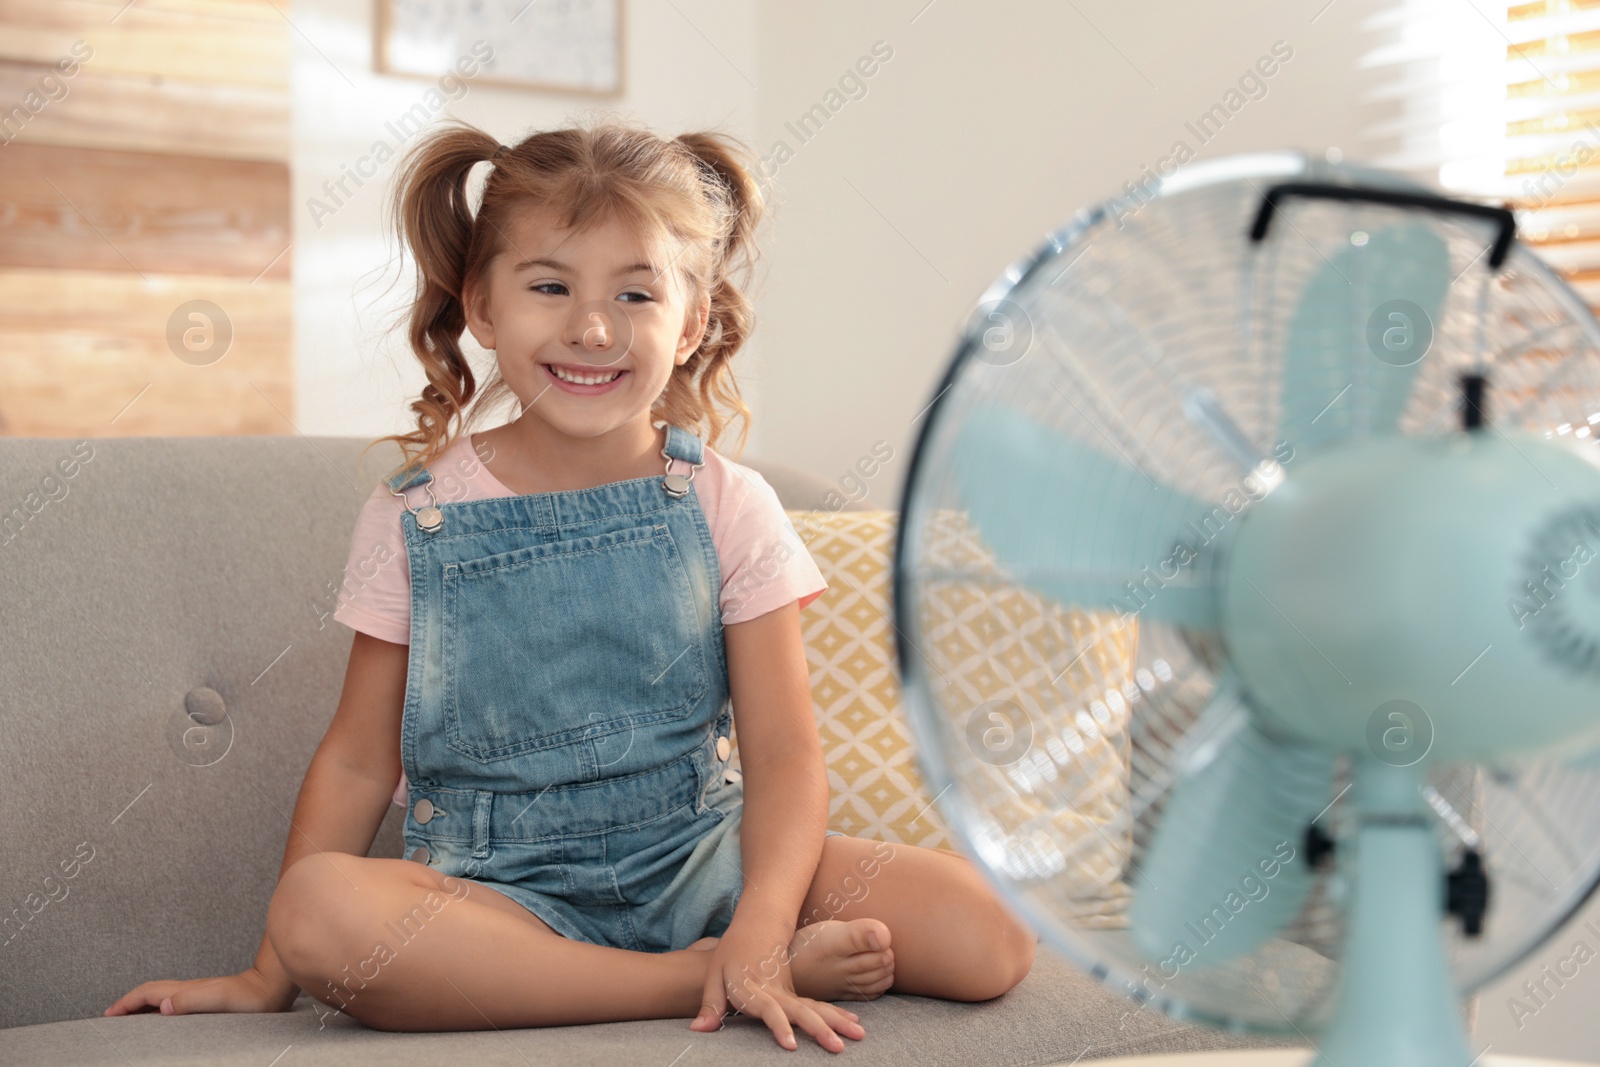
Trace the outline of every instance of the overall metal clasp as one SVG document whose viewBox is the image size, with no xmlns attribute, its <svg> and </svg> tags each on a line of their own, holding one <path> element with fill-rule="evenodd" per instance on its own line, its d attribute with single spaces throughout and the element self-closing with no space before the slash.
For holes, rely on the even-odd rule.
<svg viewBox="0 0 1600 1067">
<path fill-rule="evenodd" d="M 437 501 L 430 480 L 423 484 L 431 503 L 419 509 L 412 507 L 404 492 L 390 488 L 391 494 L 401 498 L 407 508 L 416 518 L 418 527 L 426 533 L 433 533 L 442 527 L 442 511 L 437 505 Z"/>
<path fill-rule="evenodd" d="M 671 497 L 680 498 L 687 494 L 696 471 L 703 466 L 704 462 L 692 464 L 688 474 L 672 473 L 671 466 L 674 458 L 669 455 L 664 447 L 660 453 L 666 460 L 665 468 L 667 472 L 662 481 L 663 490 Z"/>
</svg>

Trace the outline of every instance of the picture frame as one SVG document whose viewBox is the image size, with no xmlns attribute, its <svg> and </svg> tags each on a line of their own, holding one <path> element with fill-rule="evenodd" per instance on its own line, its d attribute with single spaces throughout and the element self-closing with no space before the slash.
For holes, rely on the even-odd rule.
<svg viewBox="0 0 1600 1067">
<path fill-rule="evenodd" d="M 625 91 L 625 38 L 626 0 L 487 0 L 469 5 L 451 0 L 376 0 L 374 68 L 377 73 L 434 80 L 447 73 L 458 58 L 469 53 L 475 41 L 488 41 L 495 55 L 473 83 L 605 98 L 620 97 Z"/>
</svg>

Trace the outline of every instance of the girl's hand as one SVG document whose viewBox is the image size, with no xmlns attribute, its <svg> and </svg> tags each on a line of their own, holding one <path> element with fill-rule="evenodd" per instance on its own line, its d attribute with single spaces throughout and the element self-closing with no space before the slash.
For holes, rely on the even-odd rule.
<svg viewBox="0 0 1600 1067">
<path fill-rule="evenodd" d="M 792 1050 L 798 1047 L 790 1022 L 799 1023 L 825 1050 L 843 1052 L 844 1044 L 836 1030 L 860 1041 L 865 1031 L 847 1012 L 829 1003 L 800 996 L 795 992 L 789 965 L 789 941 L 794 932 L 770 926 L 741 925 L 736 918 L 711 952 L 702 1009 L 689 1028 L 706 1032 L 719 1029 L 729 1002 L 742 1014 L 761 1017 L 782 1046 Z"/>
<path fill-rule="evenodd" d="M 179 1014 L 225 1012 L 276 1012 L 289 1011 L 300 989 L 292 986 L 287 992 L 275 986 L 260 972 L 253 967 L 236 975 L 194 980 L 155 980 L 141 984 L 120 998 L 103 1012 L 103 1016 L 115 1016 L 157 1010 L 164 1014 Z"/>
</svg>

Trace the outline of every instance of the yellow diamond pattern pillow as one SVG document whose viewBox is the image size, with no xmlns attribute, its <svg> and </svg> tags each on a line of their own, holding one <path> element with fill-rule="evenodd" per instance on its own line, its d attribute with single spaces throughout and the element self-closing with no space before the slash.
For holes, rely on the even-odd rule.
<svg viewBox="0 0 1600 1067">
<path fill-rule="evenodd" d="M 989 863 L 1025 885 L 1038 880 L 1050 906 L 1083 926 L 1122 926 L 1129 894 L 1123 877 L 1132 849 L 1129 729 L 1132 703 L 1143 697 L 1135 680 L 1138 625 L 1113 613 L 1068 610 L 1007 578 L 962 512 L 940 510 L 925 517 L 918 550 L 925 570 L 952 576 L 920 583 L 927 614 L 919 629 L 946 731 L 972 755 L 962 782 L 979 823 L 974 843 Z"/>
<path fill-rule="evenodd" d="M 1137 627 L 1109 613 L 1072 612 L 1006 581 L 960 513 L 935 513 L 924 531 L 926 558 L 979 578 L 925 586 L 934 614 L 922 629 L 930 676 L 943 691 L 939 702 L 964 714 L 952 727 L 971 739 L 982 775 L 980 805 L 993 825 L 993 853 L 1017 875 L 1070 873 L 1066 895 L 1080 902 L 1080 919 L 1120 912 L 1127 892 L 1120 875 L 1129 848 L 1127 703 L 1120 693 L 1132 683 Z M 899 686 L 890 590 L 896 511 L 791 511 L 787 514 L 830 587 L 801 614 L 814 706 L 831 782 L 829 828 L 854 836 L 927 847 L 957 848 L 920 774 Z"/>
</svg>

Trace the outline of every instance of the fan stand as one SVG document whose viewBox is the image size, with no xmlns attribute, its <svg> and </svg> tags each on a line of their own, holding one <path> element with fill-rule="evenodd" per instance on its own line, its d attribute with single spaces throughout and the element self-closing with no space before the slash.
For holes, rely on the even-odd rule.
<svg viewBox="0 0 1600 1067">
<path fill-rule="evenodd" d="M 1352 805 L 1360 824 L 1354 839 L 1355 877 L 1335 1015 L 1319 1044 L 1320 1056 L 1308 1063 L 1327 1063 L 1345 1067 L 1466 1067 L 1478 1060 L 1470 1049 L 1443 941 L 1445 885 L 1441 852 L 1430 811 L 1423 800 L 1424 764 L 1397 767 L 1370 756 L 1358 759 L 1353 769 Z"/>
</svg>

